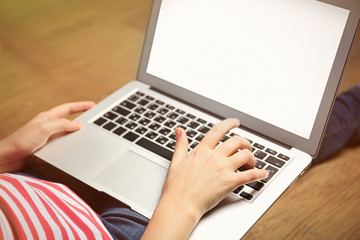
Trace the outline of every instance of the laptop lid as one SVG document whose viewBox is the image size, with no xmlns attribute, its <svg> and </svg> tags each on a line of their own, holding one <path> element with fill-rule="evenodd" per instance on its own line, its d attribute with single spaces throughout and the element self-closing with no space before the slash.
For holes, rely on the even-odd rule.
<svg viewBox="0 0 360 240">
<path fill-rule="evenodd" d="M 242 126 L 277 141 L 304 151 L 313 156 L 317 153 L 352 42 L 359 22 L 360 2 L 353 0 L 338 1 L 289 0 L 260 0 L 256 1 L 234 0 L 217 1 L 211 0 L 185 0 L 181 1 L 171 0 L 154 0 L 145 43 L 138 73 L 138 79 L 161 91 L 195 105 L 222 118 L 236 117 L 241 120 Z"/>
</svg>

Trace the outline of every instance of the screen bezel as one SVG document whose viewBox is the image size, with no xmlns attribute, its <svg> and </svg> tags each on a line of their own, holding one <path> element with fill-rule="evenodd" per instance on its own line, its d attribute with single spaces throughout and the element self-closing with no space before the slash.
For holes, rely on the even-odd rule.
<svg viewBox="0 0 360 240">
<path fill-rule="evenodd" d="M 339 46 L 320 105 L 309 140 L 261 120 L 202 96 L 150 74 L 146 72 L 151 51 L 151 47 L 156 29 L 156 25 L 161 5 L 161 0 L 154 0 L 142 53 L 137 79 L 152 86 L 154 88 L 180 99 L 191 99 L 191 104 L 196 106 L 209 112 L 213 112 L 221 118 L 235 117 L 240 119 L 242 126 L 288 146 L 296 148 L 306 152 L 312 156 L 315 157 L 319 149 L 320 143 L 326 127 L 330 111 L 334 103 L 335 97 L 350 49 L 359 23 L 360 7 L 360 3 L 350 0 L 345 0 L 340 2 L 332 0 L 319 1 L 350 10 L 350 13 Z"/>
</svg>

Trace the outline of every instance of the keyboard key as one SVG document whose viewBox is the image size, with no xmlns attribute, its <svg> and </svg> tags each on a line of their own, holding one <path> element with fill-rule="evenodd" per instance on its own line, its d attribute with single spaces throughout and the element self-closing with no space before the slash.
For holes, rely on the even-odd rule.
<svg viewBox="0 0 360 240">
<path fill-rule="evenodd" d="M 202 126 L 197 130 L 204 134 L 205 134 L 211 129 L 205 126 Z"/>
<path fill-rule="evenodd" d="M 180 109 L 176 109 L 176 112 L 180 114 L 185 114 L 185 111 L 184 111 Z"/>
<path fill-rule="evenodd" d="M 197 135 L 197 132 L 194 131 L 190 129 L 191 130 L 188 130 L 186 134 L 187 134 L 188 137 L 193 138 Z"/>
<path fill-rule="evenodd" d="M 214 127 L 215 124 L 211 123 L 208 123 L 207 126 L 211 128 Z"/>
<path fill-rule="evenodd" d="M 259 191 L 263 188 L 264 184 L 264 183 L 256 181 L 248 183 L 246 185 L 252 188 L 257 191 Z"/>
<path fill-rule="evenodd" d="M 105 114 L 104 113 L 104 117 L 108 118 L 106 119 L 114 120 L 118 115 L 114 113 L 110 112 L 109 112 Z"/>
<path fill-rule="evenodd" d="M 255 152 L 254 155 L 255 157 L 262 160 L 263 159 L 267 156 L 267 154 L 259 150 Z"/>
<path fill-rule="evenodd" d="M 174 141 L 170 141 L 166 146 L 171 149 L 174 150 L 175 148 L 176 142 Z"/>
<path fill-rule="evenodd" d="M 115 132 L 115 134 L 120 136 L 121 135 L 128 130 L 126 130 L 126 129 L 122 127 L 119 127 L 113 131 L 114 134 Z"/>
<path fill-rule="evenodd" d="M 149 119 L 145 118 L 144 118 L 140 120 L 139 123 L 145 126 L 149 124 L 151 121 Z"/>
<path fill-rule="evenodd" d="M 141 116 L 135 113 L 132 114 L 128 117 L 133 121 L 138 121 L 136 120 L 140 119 Z"/>
<path fill-rule="evenodd" d="M 155 102 L 160 105 L 164 105 L 165 103 L 164 102 L 160 100 L 156 100 Z"/>
<path fill-rule="evenodd" d="M 174 106 L 167 104 L 166 107 L 171 110 L 174 110 L 176 108 Z"/>
<path fill-rule="evenodd" d="M 175 119 L 180 115 L 174 112 L 172 112 L 170 113 L 166 116 L 174 120 Z"/>
<path fill-rule="evenodd" d="M 224 142 L 230 138 L 229 136 L 225 135 L 224 135 L 220 141 L 223 142 Z"/>
<path fill-rule="evenodd" d="M 127 119 L 123 118 L 125 117 L 120 117 L 115 121 L 118 123 L 122 125 L 127 122 Z"/>
<path fill-rule="evenodd" d="M 270 154 L 275 155 L 277 154 L 277 152 L 269 148 L 268 148 L 264 151 Z"/>
<path fill-rule="evenodd" d="M 94 120 L 94 124 L 98 125 L 99 126 L 103 125 L 106 121 L 107 123 L 107 120 L 101 117 L 95 121 Z"/>
<path fill-rule="evenodd" d="M 241 192 L 240 196 L 248 200 L 250 200 L 254 197 L 250 194 L 245 192 Z"/>
<path fill-rule="evenodd" d="M 188 128 L 183 125 L 177 125 L 176 128 L 181 128 L 185 130 Z"/>
<path fill-rule="evenodd" d="M 149 125 L 149 128 L 155 131 L 158 130 L 161 126 L 161 125 L 154 123 L 153 123 Z"/>
<path fill-rule="evenodd" d="M 194 142 L 194 143 L 190 145 L 191 146 L 189 147 L 193 149 L 197 147 L 196 146 L 200 143 L 198 142 Z"/>
<path fill-rule="evenodd" d="M 145 94 L 143 92 L 139 91 L 137 91 L 136 94 L 140 96 L 145 96 Z"/>
<path fill-rule="evenodd" d="M 145 108 L 138 106 L 140 107 L 137 107 L 134 111 L 138 113 L 138 114 L 142 114 L 147 110 Z"/>
<path fill-rule="evenodd" d="M 164 123 L 164 125 L 170 128 L 173 128 L 176 124 L 176 122 L 169 120 L 168 121 Z"/>
<path fill-rule="evenodd" d="M 256 143 L 255 142 L 253 146 L 262 150 L 265 148 L 263 145 Z"/>
<path fill-rule="evenodd" d="M 188 126 L 193 129 L 196 129 L 200 124 L 194 121 L 192 121 L 188 123 L 187 126 Z"/>
<path fill-rule="evenodd" d="M 103 128 L 110 131 L 116 127 L 117 125 L 111 122 L 109 122 L 103 126 Z"/>
<path fill-rule="evenodd" d="M 199 118 L 198 117 L 197 121 L 202 124 L 206 124 L 208 122 L 206 120 Z"/>
<path fill-rule="evenodd" d="M 255 167 L 259 169 L 263 169 L 266 165 L 265 163 L 259 160 L 256 160 L 256 164 Z"/>
<path fill-rule="evenodd" d="M 143 106 L 147 105 L 149 102 L 148 100 L 142 99 L 139 101 L 138 100 L 138 104 L 142 105 Z"/>
<path fill-rule="evenodd" d="M 237 169 L 238 171 L 242 172 L 247 170 L 248 169 L 244 166 L 246 165 L 243 165 Z"/>
<path fill-rule="evenodd" d="M 171 132 L 171 130 L 165 127 L 164 127 L 158 131 L 160 132 L 160 133 L 166 136 L 167 135 Z"/>
<path fill-rule="evenodd" d="M 147 100 L 152 101 L 156 98 L 153 97 L 148 95 L 148 96 L 145 97 Z"/>
<path fill-rule="evenodd" d="M 245 187 L 242 185 L 240 186 L 236 189 L 232 192 L 236 194 L 237 194 Z"/>
<path fill-rule="evenodd" d="M 143 134 L 146 132 L 147 132 L 147 128 L 141 126 L 139 127 L 134 131 L 142 135 Z"/>
<path fill-rule="evenodd" d="M 132 142 L 136 140 L 136 139 L 140 136 L 132 132 L 129 132 L 122 137 Z"/>
<path fill-rule="evenodd" d="M 185 115 L 187 116 L 185 117 L 187 117 L 191 119 L 195 119 L 197 117 L 189 113 Z"/>
<path fill-rule="evenodd" d="M 267 162 L 277 167 L 281 168 L 285 163 L 285 162 L 272 156 L 270 156 L 264 161 Z"/>
<path fill-rule="evenodd" d="M 156 114 L 154 112 L 149 111 L 143 115 L 150 119 L 154 117 Z"/>
<path fill-rule="evenodd" d="M 124 126 L 128 127 L 126 128 L 133 129 L 137 127 L 137 124 L 133 122 L 130 122 Z"/>
<path fill-rule="evenodd" d="M 169 113 L 169 110 L 165 108 L 161 107 L 163 108 L 160 108 L 157 112 L 162 115 L 165 115 L 168 111 Z"/>
<path fill-rule="evenodd" d="M 124 116 L 128 116 L 126 115 L 130 114 L 130 111 L 127 110 L 119 106 L 117 106 L 112 109 L 113 111 L 118 113 Z"/>
<path fill-rule="evenodd" d="M 271 166 L 268 166 L 264 169 L 267 170 L 269 172 L 269 176 L 265 179 L 262 179 L 261 181 L 266 183 L 270 181 L 270 180 L 278 171 L 279 170 Z"/>
<path fill-rule="evenodd" d="M 153 139 L 157 137 L 159 135 L 157 133 L 150 131 L 152 132 L 147 133 L 146 136 L 147 137 L 150 139 Z"/>
<path fill-rule="evenodd" d="M 165 121 L 166 119 L 166 118 L 161 116 L 157 116 L 157 118 L 156 116 L 154 120 L 159 123 L 161 123 Z"/>
<path fill-rule="evenodd" d="M 188 118 L 184 117 L 180 117 L 180 119 L 179 117 L 177 121 L 182 124 L 186 124 L 189 120 Z"/>
<path fill-rule="evenodd" d="M 167 138 L 163 136 L 159 136 L 156 140 L 156 142 L 157 142 L 163 145 L 164 144 L 169 140 Z"/>
<path fill-rule="evenodd" d="M 125 107 L 129 109 L 134 109 L 132 108 L 136 107 L 136 105 L 126 100 L 124 101 L 120 104 L 120 105 Z"/>
<path fill-rule="evenodd" d="M 142 138 L 136 142 L 136 144 L 143 147 L 152 152 L 161 156 L 170 161 L 171 161 L 173 153 L 173 152 L 157 144 L 152 142 L 145 138 Z"/>
<path fill-rule="evenodd" d="M 175 132 L 174 132 L 170 134 L 169 138 L 170 138 L 176 141 L 176 136 Z"/>
<path fill-rule="evenodd" d="M 204 137 L 204 135 L 203 134 L 199 134 L 195 139 L 200 142 L 201 142 Z"/>
<path fill-rule="evenodd" d="M 156 110 L 159 106 L 159 105 L 153 103 L 151 104 L 150 104 L 146 107 L 152 110 Z"/>
<path fill-rule="evenodd" d="M 287 161 L 291 158 L 287 156 L 280 153 L 279 153 L 278 157 L 286 161 Z"/>
<path fill-rule="evenodd" d="M 128 100 L 135 102 L 139 99 L 140 99 L 140 97 L 136 95 L 133 95 L 129 97 Z"/>
</svg>

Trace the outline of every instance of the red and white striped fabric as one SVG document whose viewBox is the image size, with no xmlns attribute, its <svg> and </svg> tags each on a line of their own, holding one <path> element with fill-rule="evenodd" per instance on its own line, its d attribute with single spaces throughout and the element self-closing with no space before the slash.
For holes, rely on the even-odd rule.
<svg viewBox="0 0 360 240">
<path fill-rule="evenodd" d="M 112 239 L 110 235 L 95 212 L 81 199 L 67 187 L 61 184 L 49 182 L 15 174 L 0 174 L 0 239 Z"/>
</svg>

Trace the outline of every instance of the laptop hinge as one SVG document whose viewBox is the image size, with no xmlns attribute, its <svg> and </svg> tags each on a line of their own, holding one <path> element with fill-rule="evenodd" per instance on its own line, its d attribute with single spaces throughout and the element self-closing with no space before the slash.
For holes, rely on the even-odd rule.
<svg viewBox="0 0 360 240">
<path fill-rule="evenodd" d="M 166 96 L 176 100 L 193 108 L 197 109 L 197 110 L 216 118 L 220 120 L 224 120 L 226 118 L 219 115 L 213 113 L 197 106 L 184 100 L 174 96 L 156 88 L 152 87 L 150 87 L 151 90 L 159 93 Z M 263 138 L 276 144 L 280 146 L 289 150 L 293 147 L 278 141 L 274 139 L 264 135 L 251 129 L 250 129 L 243 125 L 242 124 L 239 128 L 246 131 L 251 133 L 261 138 Z"/>
</svg>

